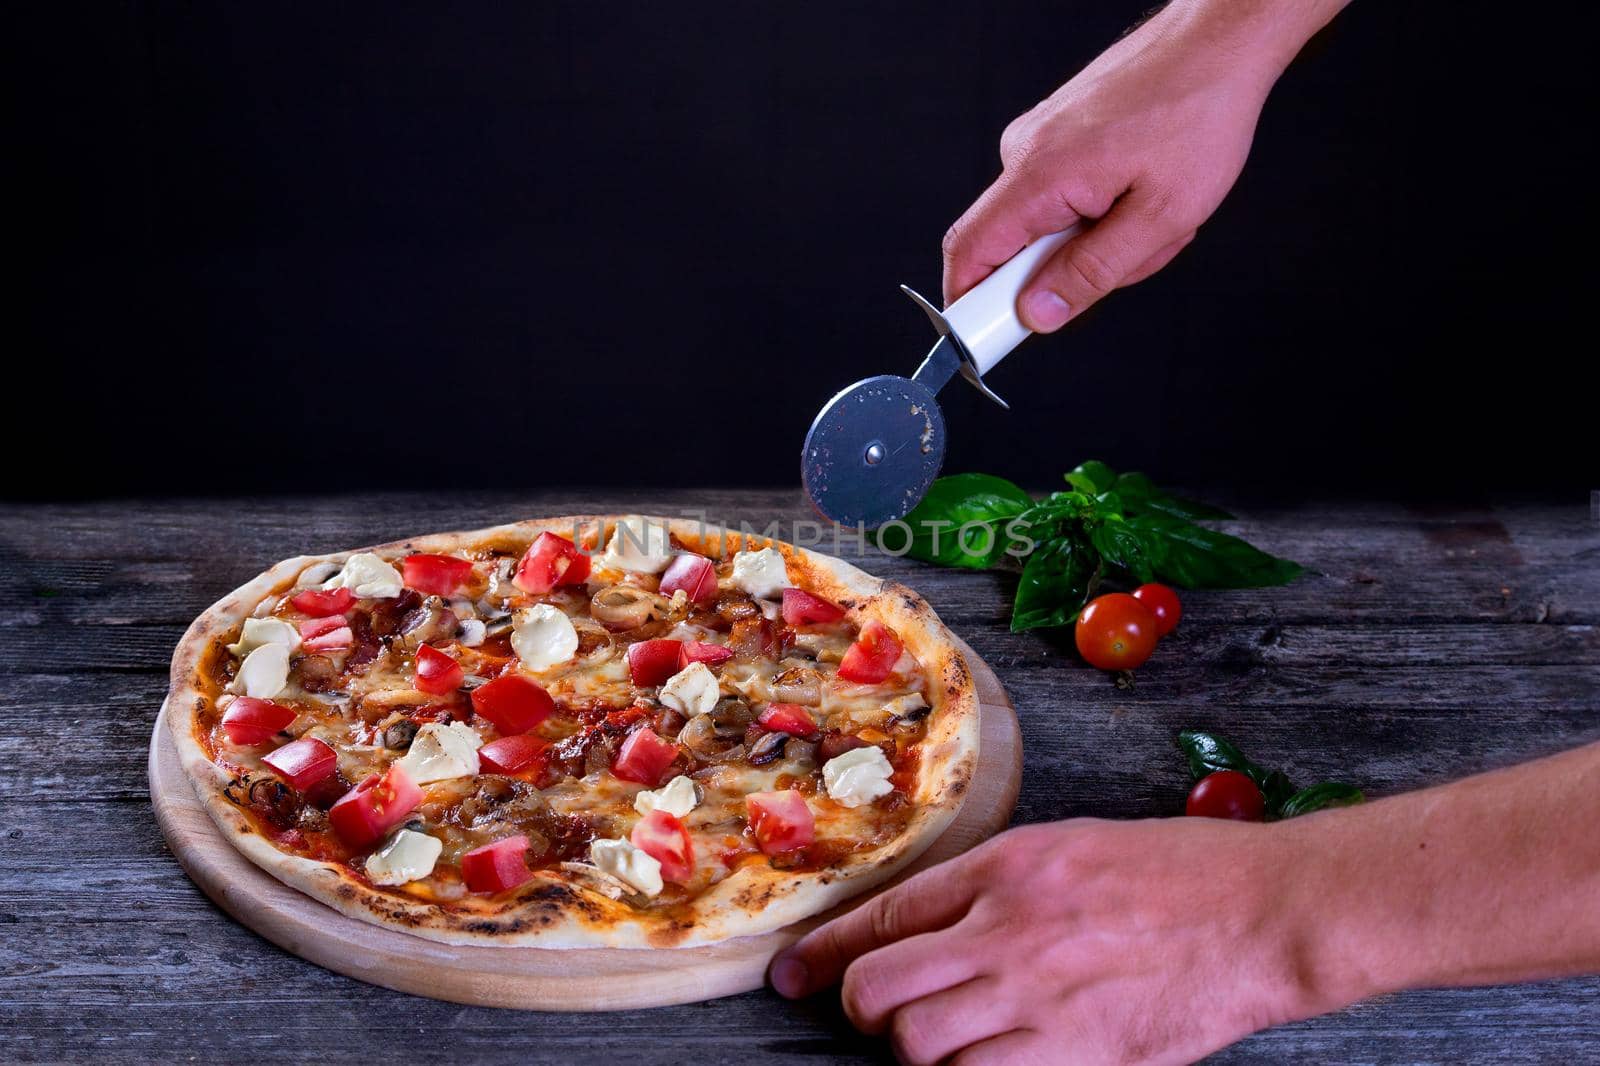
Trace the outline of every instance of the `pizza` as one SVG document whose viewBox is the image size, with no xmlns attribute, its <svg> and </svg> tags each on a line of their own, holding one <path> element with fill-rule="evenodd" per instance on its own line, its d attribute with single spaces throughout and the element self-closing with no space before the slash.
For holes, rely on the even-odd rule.
<svg viewBox="0 0 1600 1066">
<path fill-rule="evenodd" d="M 977 762 L 978 706 L 971 677 L 949 634 L 920 597 L 827 555 L 698 522 L 634 516 L 579 516 L 526 522 L 283 561 L 208 609 L 186 632 L 175 655 L 166 715 L 186 774 L 224 837 L 271 875 L 347 915 L 437 941 L 565 948 L 695 946 L 780 928 L 885 880 L 918 856 L 956 816 Z"/>
</svg>

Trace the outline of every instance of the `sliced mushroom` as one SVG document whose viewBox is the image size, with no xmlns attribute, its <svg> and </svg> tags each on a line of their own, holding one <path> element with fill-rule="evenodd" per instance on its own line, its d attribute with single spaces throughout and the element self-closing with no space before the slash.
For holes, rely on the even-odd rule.
<svg viewBox="0 0 1600 1066">
<path fill-rule="evenodd" d="M 746 758 L 751 765 L 765 765 L 775 761 L 783 755 L 785 743 L 789 739 L 788 734 L 776 731 L 763 734 L 750 746 Z"/>
<path fill-rule="evenodd" d="M 487 636 L 486 624 L 477 618 L 466 618 L 460 620 L 460 631 L 457 637 L 460 644 L 466 647 L 479 647 Z"/>
</svg>

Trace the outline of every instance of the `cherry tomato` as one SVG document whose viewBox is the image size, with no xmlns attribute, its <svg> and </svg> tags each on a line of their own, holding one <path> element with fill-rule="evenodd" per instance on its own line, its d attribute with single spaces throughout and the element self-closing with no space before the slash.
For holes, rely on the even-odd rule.
<svg viewBox="0 0 1600 1066">
<path fill-rule="evenodd" d="M 421 592 L 447 597 L 453 595 L 457 589 L 471 577 L 473 568 L 470 560 L 438 554 L 415 554 L 405 558 L 401 564 L 404 584 Z"/>
<path fill-rule="evenodd" d="M 862 684 L 877 684 L 887 679 L 902 652 L 902 642 L 890 628 L 875 620 L 868 620 L 862 628 L 855 642 L 847 649 L 837 669 L 837 675 L 845 680 Z"/>
<path fill-rule="evenodd" d="M 521 560 L 512 581 L 514 585 L 526 592 L 539 595 L 548 593 L 556 587 L 582 584 L 590 574 L 591 560 L 572 541 L 551 532 L 543 532 L 531 545 Z"/>
<path fill-rule="evenodd" d="M 1110 593 L 1098 597 L 1083 608 L 1075 627 L 1076 645 L 1084 659 L 1096 668 L 1111 671 L 1135 669 L 1146 661 L 1158 642 L 1158 621 L 1142 603 L 1127 593 Z"/>
<path fill-rule="evenodd" d="M 1241 771 L 1223 770 L 1210 773 L 1195 785 L 1187 798 L 1186 815 L 1258 822 L 1264 820 L 1264 798 L 1254 781 Z"/>
<path fill-rule="evenodd" d="M 463 683 L 464 671 L 456 659 L 424 643 L 416 650 L 414 686 L 420 692 L 438 695 L 448 694 L 456 690 Z"/>
<path fill-rule="evenodd" d="M 1176 628 L 1181 618 L 1182 612 L 1181 604 L 1175 592 L 1167 586 L 1152 583 L 1143 585 L 1133 591 L 1131 595 L 1145 606 L 1156 617 L 1158 637 L 1164 637 Z"/>
<path fill-rule="evenodd" d="M 471 892 L 494 894 L 517 887 L 531 878 L 534 873 L 525 865 L 529 841 L 526 835 L 516 834 L 470 850 L 461 856 L 460 867 L 462 878 Z"/>
<path fill-rule="evenodd" d="M 661 874 L 664 880 L 681 883 L 687 882 L 692 878 L 694 870 L 694 854 L 692 840 L 682 820 L 662 810 L 653 810 L 633 827 L 629 840 L 637 847 L 658 860 L 661 865 Z"/>
</svg>

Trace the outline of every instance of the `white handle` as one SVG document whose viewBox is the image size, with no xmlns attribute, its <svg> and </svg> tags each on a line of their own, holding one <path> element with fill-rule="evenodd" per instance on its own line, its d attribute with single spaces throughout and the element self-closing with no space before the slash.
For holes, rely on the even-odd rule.
<svg viewBox="0 0 1600 1066">
<path fill-rule="evenodd" d="M 1021 291 L 1047 258 L 1081 230 L 1081 225 L 1076 224 L 1063 231 L 1043 237 L 1028 245 L 944 311 L 944 316 L 973 358 L 980 375 L 986 373 L 1031 334 L 1016 314 L 1016 303 Z"/>
</svg>

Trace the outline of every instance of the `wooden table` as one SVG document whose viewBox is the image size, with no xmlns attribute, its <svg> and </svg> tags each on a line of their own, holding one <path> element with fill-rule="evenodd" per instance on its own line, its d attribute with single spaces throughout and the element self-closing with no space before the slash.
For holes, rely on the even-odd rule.
<svg viewBox="0 0 1600 1066">
<path fill-rule="evenodd" d="M 657 1063 L 882 1059 L 885 1045 L 855 1035 L 831 999 L 793 1005 L 761 992 L 693 1006 L 615 1015 L 555 1016 L 461 1007 L 386 991 L 331 974 L 281 951 L 227 919 L 186 879 L 161 842 L 145 788 L 145 752 L 174 644 L 189 620 L 214 599 L 281 557 L 544 514 L 627 510 L 682 515 L 687 500 L 716 520 L 790 523 L 810 517 L 797 492 L 717 490 L 677 494 L 578 493 L 5 505 L 0 517 L 0 1061 L 127 1059 L 409 1062 L 430 1059 Z M 1586 499 L 1544 504 L 1429 510 L 1374 504 L 1307 505 L 1251 512 L 1236 528 L 1259 544 L 1322 571 L 1286 589 L 1188 594 L 1183 627 L 1124 691 L 1074 659 L 1069 637 L 1008 632 L 1009 576 L 947 571 L 887 557 L 865 559 L 867 569 L 914 585 L 1001 675 L 1018 709 L 1027 750 L 1019 823 L 1083 815 L 1136 818 L 1180 812 L 1186 776 L 1171 739 L 1184 726 L 1215 728 L 1305 780 L 1338 775 L 1383 796 L 1600 739 L 1600 529 Z M 1224 1061 L 1594 1061 L 1600 1057 L 1600 978 L 1508 988 L 1412 992 L 1258 1035 L 1222 1053 Z"/>
</svg>

